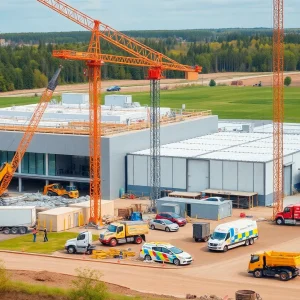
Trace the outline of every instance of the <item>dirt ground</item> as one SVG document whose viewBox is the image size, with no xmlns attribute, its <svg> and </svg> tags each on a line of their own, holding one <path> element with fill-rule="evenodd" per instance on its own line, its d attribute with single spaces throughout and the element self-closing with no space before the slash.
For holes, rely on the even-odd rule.
<svg viewBox="0 0 300 300">
<path fill-rule="evenodd" d="M 68 275 L 61 274 L 45 271 L 35 272 L 31 271 L 13 270 L 7 270 L 11 280 L 25 282 L 31 284 L 38 285 L 42 285 L 50 287 L 54 287 L 65 288 L 65 289 L 74 287 L 72 282 L 76 277 Z M 122 295 L 133 296 L 139 296 L 143 299 L 151 299 L 156 298 L 159 296 L 154 294 L 148 293 L 141 293 L 121 286 L 108 283 L 106 283 L 109 292 Z M 173 300 L 180 299 L 174 297 L 164 296 L 160 296 L 161 299 L 175 299 Z M 4 299 L 17 299 L 15 298 L 2 298 L 1 296 L 1 300 Z M 31 297 L 27 299 L 31 299 Z"/>
<path fill-rule="evenodd" d="M 215 79 L 220 83 L 224 82 L 225 83 L 230 84 L 231 80 L 237 80 L 239 79 L 257 77 L 262 75 L 266 76 L 270 76 L 270 73 L 240 73 L 228 72 L 226 73 L 222 73 L 200 74 L 197 82 L 182 80 L 184 79 L 165 79 L 161 80 L 161 87 L 162 89 L 166 87 L 173 88 L 179 85 L 183 85 L 196 83 L 200 85 L 202 84 L 207 85 L 210 79 Z M 105 91 L 107 87 L 115 85 L 119 85 L 122 89 L 122 91 L 131 92 L 140 92 L 149 90 L 149 80 L 113 80 L 111 81 L 102 81 L 101 86 L 101 90 Z M 72 85 L 62 85 L 58 86 L 55 93 L 60 94 L 63 92 L 88 92 L 88 84 L 74 84 Z M 1 97 L 20 96 L 32 96 L 36 93 L 42 93 L 45 89 L 34 89 L 30 90 L 20 90 L 8 92 L 1 93 Z M 254 80 L 255 82 L 258 80 Z"/>
</svg>

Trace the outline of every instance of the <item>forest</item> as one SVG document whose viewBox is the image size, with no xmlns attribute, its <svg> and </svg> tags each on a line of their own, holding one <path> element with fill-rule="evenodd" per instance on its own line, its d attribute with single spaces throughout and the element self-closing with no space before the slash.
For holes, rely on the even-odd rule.
<svg viewBox="0 0 300 300">
<path fill-rule="evenodd" d="M 198 65 L 203 66 L 203 73 L 224 72 L 272 72 L 272 31 L 268 29 L 217 29 L 212 30 L 142 31 L 124 32 L 137 39 L 141 42 L 181 63 L 193 66 Z M 87 78 L 85 74 L 86 65 L 79 61 L 61 61 L 52 57 L 52 50 L 57 49 L 66 49 L 82 51 L 86 51 L 90 34 L 89 32 L 64 32 L 60 33 L 27 33 L 1 34 L 0 38 L 10 41 L 10 45 L 0 47 L 0 92 L 11 91 L 17 89 L 28 89 L 45 87 L 49 79 L 61 63 L 64 67 L 60 79 L 60 84 L 68 84 L 86 82 Z M 285 71 L 291 71 L 300 70 L 300 30 L 296 29 L 286 31 L 285 42 Z M 102 68 L 102 76 L 103 80 L 118 79 L 127 79 L 140 80 L 146 77 L 147 69 L 127 66 L 105 64 Z M 125 52 L 109 44 L 105 41 L 101 41 L 101 48 L 103 53 L 129 56 Z M 167 71 L 166 78 L 183 78 L 184 74 L 179 72 Z"/>
</svg>

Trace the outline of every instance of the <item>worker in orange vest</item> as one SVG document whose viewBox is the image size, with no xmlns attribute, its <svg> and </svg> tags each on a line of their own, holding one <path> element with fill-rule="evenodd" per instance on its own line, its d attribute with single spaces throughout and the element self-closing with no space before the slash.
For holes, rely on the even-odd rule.
<svg viewBox="0 0 300 300">
<path fill-rule="evenodd" d="M 37 232 L 36 227 L 34 227 L 32 232 L 33 236 L 33 242 L 36 242 L 36 238 Z"/>
</svg>

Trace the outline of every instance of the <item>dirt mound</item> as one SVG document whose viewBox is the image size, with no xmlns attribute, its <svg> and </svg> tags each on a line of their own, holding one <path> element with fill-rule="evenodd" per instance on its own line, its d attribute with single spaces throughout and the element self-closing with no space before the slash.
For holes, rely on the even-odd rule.
<svg viewBox="0 0 300 300">
<path fill-rule="evenodd" d="M 55 274 L 51 273 L 47 271 L 39 271 L 41 272 L 37 272 L 33 277 L 34 280 L 44 282 L 55 282 Z"/>
</svg>

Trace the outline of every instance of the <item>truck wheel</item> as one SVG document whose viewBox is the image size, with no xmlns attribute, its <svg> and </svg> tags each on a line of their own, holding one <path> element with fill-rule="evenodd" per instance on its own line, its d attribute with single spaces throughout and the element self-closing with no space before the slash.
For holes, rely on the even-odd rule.
<svg viewBox="0 0 300 300">
<path fill-rule="evenodd" d="M 141 244 L 143 240 L 140 236 L 136 236 L 138 237 L 135 237 L 135 243 L 137 244 Z"/>
<path fill-rule="evenodd" d="M 289 274 L 286 272 L 284 271 L 280 273 L 279 276 L 280 280 L 283 281 L 288 281 L 290 278 Z"/>
<path fill-rule="evenodd" d="M 150 228 L 152 229 L 150 230 L 155 230 L 155 226 L 153 225 L 152 224 Z"/>
<path fill-rule="evenodd" d="M 194 242 L 200 242 L 200 239 L 198 238 L 193 239 L 196 241 Z"/>
<path fill-rule="evenodd" d="M 17 234 L 18 232 L 18 228 L 16 227 L 12 227 L 11 232 L 13 234 Z"/>
<path fill-rule="evenodd" d="M 173 260 L 173 264 L 177 266 L 180 266 L 180 262 L 179 259 L 176 258 Z"/>
<path fill-rule="evenodd" d="M 117 240 L 114 238 L 110 240 L 109 244 L 112 248 L 113 247 L 117 246 Z"/>
<path fill-rule="evenodd" d="M 278 218 L 277 220 L 276 218 L 276 224 L 279 225 L 283 225 L 283 219 L 282 218 Z"/>
<path fill-rule="evenodd" d="M 262 270 L 258 269 L 254 271 L 253 276 L 256 278 L 262 278 L 263 277 L 263 273 Z"/>
<path fill-rule="evenodd" d="M 223 252 L 227 252 L 228 250 L 228 246 L 224 246 L 223 251 Z"/>
<path fill-rule="evenodd" d="M 245 242 L 245 246 L 249 246 L 250 243 L 248 238 Z"/>
<path fill-rule="evenodd" d="M 25 234 L 27 232 L 27 228 L 25 227 L 20 227 L 19 230 L 20 235 L 21 234 Z"/>
<path fill-rule="evenodd" d="M 250 242 L 250 245 L 253 245 L 254 243 L 254 239 L 252 237 L 249 242 Z"/>
<path fill-rule="evenodd" d="M 75 254 L 76 252 L 76 250 L 74 246 L 70 246 L 67 248 L 67 252 L 70 254 Z"/>
<path fill-rule="evenodd" d="M 10 233 L 10 229 L 8 227 L 4 227 L 3 232 L 5 234 L 9 234 Z"/>
<path fill-rule="evenodd" d="M 90 255 L 92 255 L 93 251 L 94 250 L 90 249 L 88 251 L 87 249 L 87 254 Z"/>
<path fill-rule="evenodd" d="M 144 260 L 147 261 L 151 261 L 152 260 L 150 255 L 145 255 Z"/>
</svg>

